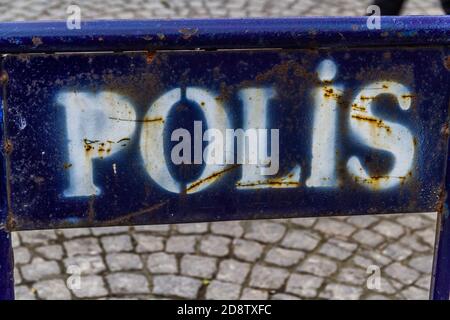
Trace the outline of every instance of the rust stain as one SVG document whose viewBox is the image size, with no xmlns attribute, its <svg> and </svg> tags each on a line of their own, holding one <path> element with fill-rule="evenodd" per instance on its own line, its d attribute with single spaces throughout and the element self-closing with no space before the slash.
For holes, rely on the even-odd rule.
<svg viewBox="0 0 450 320">
<path fill-rule="evenodd" d="M 209 176 L 203 179 L 197 181 L 187 188 L 186 187 L 186 191 L 191 191 L 191 190 L 196 188 L 200 185 L 206 182 L 217 179 L 218 178 L 225 173 L 235 169 L 241 165 L 239 164 L 235 164 L 233 165 L 228 167 L 220 171 L 216 172 Z"/>
<path fill-rule="evenodd" d="M 300 182 L 286 181 L 279 180 L 273 179 L 274 180 L 260 181 L 254 183 L 250 183 L 246 184 L 238 183 L 235 185 L 242 187 L 246 187 L 265 186 L 276 186 L 280 187 L 289 186 L 300 186 Z"/>
<path fill-rule="evenodd" d="M 146 60 L 147 64 L 151 64 L 153 61 L 156 55 L 156 52 L 148 52 L 146 55 Z"/>
<path fill-rule="evenodd" d="M 178 31 L 182 34 L 182 38 L 186 40 L 187 40 L 198 33 L 198 28 L 182 28 Z"/>
<path fill-rule="evenodd" d="M 450 56 L 446 56 L 444 59 L 444 65 L 446 69 L 450 71 Z"/>
<path fill-rule="evenodd" d="M 386 176 L 380 175 L 376 176 L 372 176 L 366 179 L 362 179 L 358 177 L 354 176 L 354 181 L 358 183 L 359 182 L 372 185 L 375 189 L 379 189 L 380 187 L 380 183 L 383 181 L 390 179 L 396 179 L 400 180 L 401 185 L 402 183 L 403 185 L 407 178 L 411 176 L 413 174 L 410 172 L 405 176 L 399 176 L 393 177 L 395 176 Z"/>
<path fill-rule="evenodd" d="M 144 123 L 149 122 L 159 122 L 164 123 L 164 119 L 161 117 L 151 119 L 147 118 L 141 119 L 126 119 L 113 117 L 109 117 L 109 119 L 114 120 L 121 121 L 136 122 L 140 122 Z"/>
<path fill-rule="evenodd" d="M 63 166 L 65 170 L 66 168 L 66 170 L 70 168 L 71 166 L 72 168 L 72 164 L 70 163 L 64 163 Z"/>
<path fill-rule="evenodd" d="M 162 207 L 168 203 L 168 201 L 163 201 L 165 202 L 159 203 L 148 208 L 144 209 L 134 212 L 128 214 L 118 218 L 110 220 L 105 223 L 106 226 L 113 225 L 118 225 L 130 220 L 131 219 L 139 216 L 145 214 L 151 213 L 156 210 Z"/>
<path fill-rule="evenodd" d="M 391 130 L 391 128 L 382 121 L 382 120 L 374 118 L 368 116 L 358 115 L 352 115 L 351 117 L 358 120 L 371 122 L 376 124 L 377 127 L 386 129 L 389 133 Z"/>
<path fill-rule="evenodd" d="M 43 42 L 41 38 L 39 37 L 32 37 L 32 42 L 34 46 L 38 46 L 43 44 Z"/>
<path fill-rule="evenodd" d="M 17 223 L 14 218 L 14 215 L 12 211 L 9 211 L 8 214 L 6 222 L 6 228 L 8 231 L 12 231 L 16 229 Z"/>
<path fill-rule="evenodd" d="M 353 106 L 351 106 L 353 110 L 362 112 L 366 112 L 367 110 L 366 108 L 355 103 L 353 104 L 351 105 Z"/>
<path fill-rule="evenodd" d="M 375 100 L 376 98 L 376 96 L 371 97 L 369 96 L 362 96 L 359 98 L 363 101 L 368 100 Z"/>
<path fill-rule="evenodd" d="M 0 81 L 2 85 L 7 83 L 9 79 L 8 73 L 5 71 L 4 70 L 1 74 Z"/>
<path fill-rule="evenodd" d="M 6 139 L 5 142 L 4 147 L 5 153 L 9 155 L 10 154 L 12 153 L 13 149 L 13 145 L 10 139 Z"/>
<path fill-rule="evenodd" d="M 86 153 L 88 153 L 97 148 L 98 155 L 100 159 L 103 159 L 104 153 L 109 154 L 112 150 L 113 145 L 115 144 L 119 144 L 123 147 L 127 146 L 127 142 L 131 139 L 129 138 L 123 138 L 119 140 L 116 142 L 111 140 L 107 140 L 104 142 L 102 142 L 98 140 L 91 140 L 86 138 L 83 140 L 84 144 L 84 148 Z"/>
</svg>

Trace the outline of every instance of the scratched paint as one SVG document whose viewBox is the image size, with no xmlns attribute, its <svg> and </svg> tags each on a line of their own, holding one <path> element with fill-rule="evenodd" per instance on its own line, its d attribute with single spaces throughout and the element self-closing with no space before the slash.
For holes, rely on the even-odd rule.
<svg viewBox="0 0 450 320">
<path fill-rule="evenodd" d="M 268 50 L 157 52 L 148 57 L 147 53 L 6 56 L 3 68 L 8 75 L 5 113 L 10 214 L 6 226 L 12 230 L 38 228 L 138 224 L 351 214 L 434 211 L 441 200 L 447 138 L 446 129 L 448 91 L 446 86 L 447 72 L 441 50 L 420 48 L 413 50 L 379 48 L 343 50 Z M 182 160 L 173 161 L 173 154 L 178 154 Z"/>
</svg>

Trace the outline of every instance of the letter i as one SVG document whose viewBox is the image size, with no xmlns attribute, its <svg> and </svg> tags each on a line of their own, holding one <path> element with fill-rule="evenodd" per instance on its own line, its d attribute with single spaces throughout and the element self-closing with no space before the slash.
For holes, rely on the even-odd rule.
<svg viewBox="0 0 450 320">
<path fill-rule="evenodd" d="M 331 84 L 337 73 L 337 66 L 332 60 L 326 59 L 321 62 L 317 69 L 317 73 L 322 86 L 313 90 L 314 102 L 314 118 L 312 134 L 312 149 L 311 174 L 305 183 L 309 187 L 333 187 L 337 185 L 336 168 L 336 137 L 337 115 L 337 107 L 338 101 L 342 94 L 343 86 Z"/>
</svg>

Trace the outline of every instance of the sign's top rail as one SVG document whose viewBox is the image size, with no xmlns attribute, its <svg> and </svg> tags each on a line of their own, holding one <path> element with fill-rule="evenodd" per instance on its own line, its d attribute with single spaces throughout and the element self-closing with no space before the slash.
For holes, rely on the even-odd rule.
<svg viewBox="0 0 450 320">
<path fill-rule="evenodd" d="M 0 53 L 35 53 L 89 51 L 129 51 L 179 49 L 226 49 L 271 48 L 302 48 L 411 45 L 445 45 L 450 43 L 450 16 L 405 16 L 401 17 L 381 17 L 380 29 L 371 29 L 368 25 L 368 17 L 311 17 L 289 18 L 221 19 L 163 20 L 114 20 L 82 21 L 80 29 L 69 29 L 65 21 L 45 22 L 12 22 L 0 23 Z"/>
</svg>

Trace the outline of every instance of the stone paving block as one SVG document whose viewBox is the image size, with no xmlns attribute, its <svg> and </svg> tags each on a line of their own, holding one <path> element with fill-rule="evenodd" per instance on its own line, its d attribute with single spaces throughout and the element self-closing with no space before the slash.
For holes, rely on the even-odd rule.
<svg viewBox="0 0 450 320">
<path fill-rule="evenodd" d="M 289 272 L 284 269 L 280 268 L 271 267 L 267 267 L 259 265 L 255 265 L 252 270 L 251 275 L 250 282 L 250 286 L 257 288 L 268 289 L 273 289 L 275 290 L 281 288 L 289 274 Z"/>
<path fill-rule="evenodd" d="M 315 224 L 314 229 L 328 235 L 341 236 L 347 237 L 351 235 L 356 229 L 355 227 L 347 223 L 329 218 L 330 219 L 319 219 L 317 223 Z"/>
<path fill-rule="evenodd" d="M 418 235 L 414 234 L 407 234 L 400 239 L 399 242 L 400 243 L 410 248 L 414 251 L 421 253 L 429 252 L 431 247 L 423 243 L 423 241 Z"/>
<path fill-rule="evenodd" d="M 435 243 L 435 231 L 432 229 L 423 229 L 425 230 L 418 231 L 417 234 L 422 240 L 423 242 L 427 244 L 431 247 L 433 247 Z"/>
<path fill-rule="evenodd" d="M 212 235 L 204 237 L 201 241 L 200 246 L 200 251 L 205 254 L 212 256 L 221 257 L 228 255 L 229 251 L 229 248 L 231 240 L 225 237 L 219 236 L 215 236 Z"/>
<path fill-rule="evenodd" d="M 367 228 L 372 225 L 379 221 L 379 218 L 371 216 L 363 215 L 365 216 L 352 216 L 346 219 L 346 223 L 347 222 L 357 227 L 358 228 Z"/>
<path fill-rule="evenodd" d="M 53 230 L 38 230 L 34 231 L 21 231 L 20 236 L 22 243 L 32 245 L 43 244 L 47 244 L 52 241 L 57 240 L 57 236 L 55 231 Z"/>
<path fill-rule="evenodd" d="M 41 280 L 47 278 L 51 276 L 59 275 L 61 272 L 59 265 L 54 261 L 46 261 L 40 258 L 34 258 L 30 264 L 22 266 L 20 269 L 22 275 L 25 280 L 30 281 L 36 281 Z"/>
<path fill-rule="evenodd" d="M 200 288 L 202 285 L 201 281 L 193 278 L 181 276 L 171 275 L 162 275 L 158 276 L 153 276 L 153 294 L 165 296 L 172 296 L 181 298 L 192 299 L 196 298 Z"/>
<path fill-rule="evenodd" d="M 72 229 L 63 229 L 57 230 L 57 233 L 62 234 L 64 238 L 69 239 L 80 237 L 83 237 L 91 235 L 91 232 L 89 228 L 76 228 Z"/>
<path fill-rule="evenodd" d="M 230 282 L 240 284 L 244 282 L 250 270 L 250 264 L 241 262 L 232 259 L 223 260 L 220 264 L 219 269 L 217 276 L 217 279 L 226 282 Z"/>
<path fill-rule="evenodd" d="M 385 241 L 383 237 L 380 235 L 372 231 L 366 229 L 362 229 L 358 231 L 351 237 L 360 244 L 373 248 L 376 247 L 380 244 Z"/>
<path fill-rule="evenodd" d="M 18 247 L 14 249 L 14 261 L 16 265 L 19 264 L 19 265 L 28 263 L 31 259 L 31 255 L 29 249 L 25 247 Z"/>
<path fill-rule="evenodd" d="M 78 238 L 73 240 L 67 241 L 63 243 L 68 256 L 70 257 L 78 255 L 96 255 L 102 253 L 102 250 L 99 244 L 98 238 L 90 237 L 88 238 Z"/>
<path fill-rule="evenodd" d="M 36 289 L 30 289 L 28 286 L 22 285 L 18 286 L 15 286 L 15 299 L 18 300 L 36 300 L 36 298 L 35 293 Z"/>
<path fill-rule="evenodd" d="M 207 287 L 206 295 L 206 299 L 217 300 L 237 300 L 239 297 L 241 288 L 239 285 L 231 283 L 219 281 L 214 279 Z"/>
<path fill-rule="evenodd" d="M 427 291 L 418 287 L 410 286 L 401 292 L 401 294 L 405 299 L 410 300 L 427 300 L 429 299 L 429 295 Z"/>
<path fill-rule="evenodd" d="M 269 298 L 272 300 L 300 300 L 300 298 L 293 295 L 282 293 L 278 293 L 273 295 Z"/>
<path fill-rule="evenodd" d="M 91 228 L 91 231 L 94 236 L 111 235 L 116 234 L 127 233 L 129 229 L 129 227 L 125 226 L 117 226 L 115 227 L 107 227 Z"/>
<path fill-rule="evenodd" d="M 14 267 L 14 284 L 17 285 L 18 285 L 22 283 L 22 279 L 19 269 L 16 267 Z"/>
<path fill-rule="evenodd" d="M 139 255 L 132 253 L 112 253 L 107 255 L 105 259 L 110 271 L 120 271 L 139 270 L 143 268 L 143 264 L 141 260 Z"/>
<path fill-rule="evenodd" d="M 179 233 L 184 234 L 203 234 L 207 232 L 208 230 L 208 223 L 188 223 L 184 224 L 180 224 L 176 225 L 176 228 Z"/>
<path fill-rule="evenodd" d="M 138 234 L 133 234 L 133 239 L 137 242 L 136 251 L 138 253 L 146 253 L 151 252 L 162 251 L 164 248 L 164 238 L 160 237 L 161 236 L 156 236 L 144 234 Z"/>
<path fill-rule="evenodd" d="M 147 261 L 147 266 L 148 270 L 152 273 L 177 273 L 178 269 L 177 260 L 174 254 L 168 254 L 164 252 L 160 252 L 158 253 L 154 253 L 149 255 Z"/>
<path fill-rule="evenodd" d="M 253 240 L 258 241 L 264 243 L 275 243 L 282 238 L 286 231 L 286 227 L 283 225 L 278 223 L 259 221 L 251 221 L 249 224 L 248 229 L 244 236 L 245 239 Z"/>
<path fill-rule="evenodd" d="M 167 252 L 180 253 L 194 253 L 196 244 L 197 238 L 196 236 L 171 236 L 167 241 L 166 250 Z"/>
<path fill-rule="evenodd" d="M 300 274 L 292 274 L 289 278 L 287 283 L 286 292 L 294 294 L 299 296 L 303 298 L 312 298 L 317 296 L 318 289 L 323 285 L 324 279 L 320 277 L 310 275 Z"/>
<path fill-rule="evenodd" d="M 75 273 L 79 273 L 83 275 L 97 274 L 102 272 L 106 270 L 106 267 L 102 257 L 103 256 L 98 255 L 94 256 L 80 256 L 70 257 L 63 260 L 66 271 L 66 273 L 70 272 Z"/>
<path fill-rule="evenodd" d="M 428 290 L 429 290 L 431 283 L 431 275 L 423 275 L 416 281 L 415 285 L 423 289 Z"/>
<path fill-rule="evenodd" d="M 404 228 L 400 225 L 398 223 L 390 222 L 392 221 L 383 220 L 372 228 L 373 230 L 386 237 L 390 238 L 397 239 L 405 233 Z"/>
<path fill-rule="evenodd" d="M 148 281 L 146 277 L 140 274 L 128 273 L 120 272 L 122 273 L 117 273 L 107 274 L 106 278 L 112 293 L 115 294 L 141 294 L 150 293 Z"/>
<path fill-rule="evenodd" d="M 408 264 L 410 267 L 420 272 L 427 274 L 431 274 L 433 261 L 433 256 L 431 255 L 425 255 L 423 256 L 416 256 L 411 259 Z"/>
<path fill-rule="evenodd" d="M 327 241 L 329 242 L 323 244 L 320 248 L 318 252 L 323 255 L 332 258 L 342 261 L 346 260 L 348 258 L 352 255 L 352 252 L 345 249 L 338 245 L 337 245 L 331 241 Z"/>
<path fill-rule="evenodd" d="M 246 261 L 251 262 L 253 262 L 260 258 L 262 254 L 263 250 L 263 246 L 260 244 L 254 241 L 243 240 L 239 239 L 235 239 L 233 242 L 233 253 L 236 258 Z"/>
<path fill-rule="evenodd" d="M 79 288 L 72 289 L 73 294 L 78 298 L 97 298 L 107 296 L 109 292 L 106 288 L 105 283 L 102 277 L 95 275 L 89 276 L 82 276 L 80 279 L 80 284 Z"/>
<path fill-rule="evenodd" d="M 405 266 L 397 262 L 394 263 L 385 268 L 385 273 L 392 278 L 392 279 L 397 280 L 404 284 L 409 285 L 415 282 L 419 277 L 420 273 L 411 268 Z"/>
<path fill-rule="evenodd" d="M 382 254 L 391 258 L 394 260 L 398 261 L 402 261 L 406 259 L 413 254 L 412 250 L 400 244 L 394 243 L 388 245 L 382 250 Z"/>
<path fill-rule="evenodd" d="M 384 295 L 378 294 L 369 294 L 366 298 L 366 300 L 391 300 L 390 298 Z"/>
<path fill-rule="evenodd" d="M 312 274 L 321 277 L 328 277 L 337 271 L 338 267 L 335 262 L 327 258 L 316 255 L 313 255 L 306 258 L 300 265 L 297 269 L 297 271 Z"/>
<path fill-rule="evenodd" d="M 363 269 L 358 268 L 344 267 L 339 270 L 339 274 L 337 276 L 337 280 L 340 282 L 360 286 L 364 286 L 368 279 L 371 274 L 369 274 Z"/>
<path fill-rule="evenodd" d="M 61 245 L 55 244 L 56 245 L 51 245 L 39 247 L 34 250 L 44 258 L 50 260 L 60 260 L 63 258 L 64 254 L 63 249 Z"/>
<path fill-rule="evenodd" d="M 279 266 L 284 267 L 288 267 L 292 266 L 296 264 L 305 257 L 305 253 L 301 251 L 284 249 L 279 247 L 271 248 L 267 253 L 265 257 L 265 262 Z"/>
<path fill-rule="evenodd" d="M 322 298 L 337 300 L 355 300 L 360 298 L 364 290 L 360 287 L 351 286 L 342 284 L 331 283 L 326 285 L 325 289 L 318 295 Z"/>
<path fill-rule="evenodd" d="M 392 261 L 393 260 L 388 257 L 375 250 L 360 250 L 360 254 L 365 256 L 365 257 L 370 259 L 374 262 L 371 264 L 375 264 L 379 266 L 383 266 L 387 265 L 392 262 Z"/>
<path fill-rule="evenodd" d="M 12 247 L 15 248 L 19 247 L 21 244 L 21 242 L 19 232 L 14 232 L 12 233 L 11 234 L 11 239 Z"/>
<path fill-rule="evenodd" d="M 294 219 L 290 219 L 290 221 L 292 224 L 306 228 L 310 228 L 317 222 L 318 218 L 292 218 Z"/>
<path fill-rule="evenodd" d="M 198 277 L 205 279 L 211 279 L 215 273 L 217 269 L 217 258 L 199 256 L 191 255 L 187 254 L 182 257 L 181 262 L 181 274 L 188 276 Z"/>
<path fill-rule="evenodd" d="M 288 248 L 302 250 L 306 251 L 310 251 L 316 248 L 320 241 L 320 236 L 312 232 L 304 230 L 290 230 L 286 235 L 281 243 L 282 246 Z"/>
<path fill-rule="evenodd" d="M 426 227 L 430 226 L 431 222 L 428 220 L 419 215 L 411 215 L 407 214 L 409 215 L 402 215 L 396 218 L 396 222 L 397 221 L 404 226 L 405 226 L 413 230 L 422 229 Z"/>
<path fill-rule="evenodd" d="M 101 242 L 104 249 L 107 253 L 118 252 L 130 251 L 134 248 L 131 242 L 131 237 L 128 235 L 115 235 L 113 236 L 105 236 L 101 238 Z"/>
<path fill-rule="evenodd" d="M 37 282 L 34 286 L 36 293 L 40 299 L 49 300 L 67 300 L 71 299 L 71 295 L 64 281 L 60 279 L 54 279 L 50 280 L 46 280 Z"/>
<path fill-rule="evenodd" d="M 169 233 L 170 231 L 170 225 L 151 225 L 147 226 L 135 226 L 134 229 L 135 230 L 138 232 L 146 232 L 158 234 L 162 234 L 164 235 Z"/>
<path fill-rule="evenodd" d="M 220 235 L 229 236 L 236 238 L 238 238 L 242 236 L 244 232 L 244 230 L 242 226 L 240 221 L 228 221 L 224 222 L 215 222 L 211 223 L 211 229 L 212 233 Z"/>
<path fill-rule="evenodd" d="M 244 288 L 242 291 L 241 300 L 267 300 L 269 295 L 267 291 L 260 290 L 251 288 Z"/>
</svg>

